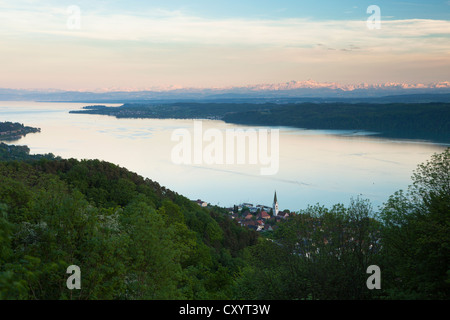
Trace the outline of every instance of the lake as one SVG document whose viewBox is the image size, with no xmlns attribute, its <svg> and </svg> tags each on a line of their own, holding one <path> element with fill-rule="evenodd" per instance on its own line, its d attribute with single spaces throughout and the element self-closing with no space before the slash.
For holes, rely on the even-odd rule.
<svg viewBox="0 0 450 320">
<path fill-rule="evenodd" d="M 375 209 L 388 199 L 389 195 L 400 189 L 406 189 L 411 182 L 412 173 L 419 163 L 427 161 L 433 153 L 444 151 L 447 146 L 424 141 L 384 139 L 367 133 L 323 130 L 306 130 L 284 127 L 268 128 L 279 130 L 279 164 L 277 173 L 272 175 L 260 175 L 261 165 L 232 163 L 228 164 L 174 164 L 172 153 L 178 142 L 171 140 L 176 129 L 184 129 L 194 133 L 194 120 L 158 119 L 117 119 L 112 117 L 83 114 L 69 114 L 69 110 L 77 110 L 96 103 L 61 103 L 0 101 L 0 121 L 20 122 L 28 126 L 39 127 L 42 131 L 8 143 L 28 146 L 32 153 L 52 153 L 65 158 L 88 159 L 100 159 L 114 163 L 155 181 L 168 188 L 191 199 L 201 199 L 210 203 L 225 206 L 246 202 L 271 206 L 276 189 L 280 209 L 298 210 L 306 208 L 308 204 L 319 203 L 328 207 L 336 203 L 348 204 L 351 198 L 360 196 L 371 200 Z M 204 130 L 212 129 L 224 133 L 228 130 L 258 130 L 263 128 L 233 125 L 216 120 L 201 120 Z"/>
</svg>

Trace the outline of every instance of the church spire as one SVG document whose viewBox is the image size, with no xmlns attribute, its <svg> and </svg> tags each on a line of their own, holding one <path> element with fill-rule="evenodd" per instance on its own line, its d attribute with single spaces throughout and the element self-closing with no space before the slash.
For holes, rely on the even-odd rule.
<svg viewBox="0 0 450 320">
<path fill-rule="evenodd" d="M 277 217 L 276 216 L 278 215 L 279 211 L 278 203 L 277 198 L 276 191 L 275 189 L 274 199 L 273 206 L 272 211 L 273 209 L 273 216 Z"/>
</svg>

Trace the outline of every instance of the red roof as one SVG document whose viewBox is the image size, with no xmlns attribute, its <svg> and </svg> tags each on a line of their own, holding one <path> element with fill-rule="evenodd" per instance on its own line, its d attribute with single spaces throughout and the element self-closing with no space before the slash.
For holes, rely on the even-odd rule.
<svg viewBox="0 0 450 320">
<path fill-rule="evenodd" d="M 261 217 L 264 218 L 270 218 L 270 216 L 266 211 L 262 211 L 261 213 Z"/>
</svg>

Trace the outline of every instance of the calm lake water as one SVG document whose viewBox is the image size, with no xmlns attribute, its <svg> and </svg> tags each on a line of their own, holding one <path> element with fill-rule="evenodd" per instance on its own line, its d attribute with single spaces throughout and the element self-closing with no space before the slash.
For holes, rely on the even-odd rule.
<svg viewBox="0 0 450 320">
<path fill-rule="evenodd" d="M 25 137 L 9 143 L 28 146 L 32 153 L 52 153 L 64 158 L 91 159 L 96 158 L 114 163 L 156 181 L 172 190 L 192 199 L 201 199 L 210 203 L 225 206 L 246 202 L 271 206 L 275 189 L 281 209 L 300 210 L 311 204 L 319 203 L 328 207 L 336 203 L 348 204 L 352 197 L 360 196 L 371 200 L 375 209 L 388 199 L 389 195 L 400 189 L 406 189 L 411 182 L 410 176 L 417 165 L 428 160 L 433 153 L 442 152 L 447 146 L 430 143 L 423 141 L 382 139 L 375 136 L 354 132 L 307 130 L 279 127 L 279 171 L 274 175 L 260 175 L 262 165 L 238 164 L 220 165 L 216 164 L 178 165 L 173 163 L 171 153 L 178 142 L 170 140 L 175 129 L 185 128 L 193 133 L 194 120 L 120 119 L 106 116 L 69 114 L 69 110 L 77 110 L 88 104 L 82 103 L 57 103 L 0 101 L 0 121 L 11 121 L 41 128 L 41 133 L 30 134 Z M 224 133 L 228 129 L 248 129 L 253 127 L 231 125 L 221 121 L 203 120 L 203 130 L 214 128 Z"/>
</svg>

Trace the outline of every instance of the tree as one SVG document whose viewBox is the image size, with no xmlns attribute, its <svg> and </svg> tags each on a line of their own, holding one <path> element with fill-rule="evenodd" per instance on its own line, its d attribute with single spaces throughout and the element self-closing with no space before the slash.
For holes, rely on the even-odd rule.
<svg viewBox="0 0 450 320">
<path fill-rule="evenodd" d="M 370 202 L 359 198 L 352 200 L 347 208 L 342 205 L 336 205 L 329 209 L 319 205 L 309 207 L 292 216 L 280 225 L 274 234 L 274 241 L 263 239 L 255 246 L 247 249 L 248 254 L 247 259 L 249 267 L 244 269 L 237 283 L 241 293 L 250 294 L 251 299 L 365 299 L 372 298 L 375 294 L 367 290 L 366 283 L 367 276 L 366 270 L 369 265 L 375 264 L 378 250 L 378 223 L 374 220 Z"/>
<path fill-rule="evenodd" d="M 442 153 L 433 155 L 430 160 L 418 166 L 412 177 L 413 183 L 406 192 L 401 190 L 392 195 L 384 206 L 380 214 L 380 218 L 383 222 L 382 241 L 383 248 L 384 280 L 390 298 L 425 299 L 448 299 L 450 295 L 450 234 L 449 230 L 450 222 L 450 147 Z"/>
<path fill-rule="evenodd" d="M 244 248 L 256 242 L 257 234 L 241 227 L 227 217 L 228 212 L 222 208 L 201 208 L 186 198 L 152 181 L 113 164 L 97 160 L 43 160 L 0 162 L 0 203 L 0 229 L 0 299 L 228 299 L 231 295 L 234 275 L 243 264 L 241 254 Z M 69 290 L 66 285 L 67 275 L 66 270 L 69 265 L 77 265 L 81 270 L 81 290 Z"/>
</svg>

